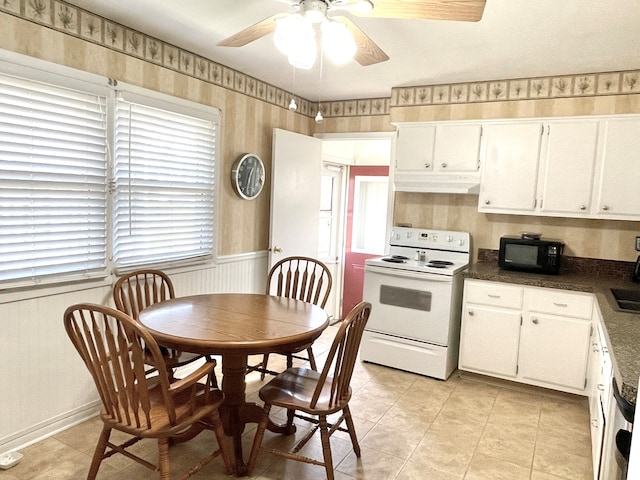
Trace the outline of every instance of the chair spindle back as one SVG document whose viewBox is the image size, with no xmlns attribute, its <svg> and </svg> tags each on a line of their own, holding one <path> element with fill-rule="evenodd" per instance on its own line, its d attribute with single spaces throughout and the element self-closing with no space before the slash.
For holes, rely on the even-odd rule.
<svg viewBox="0 0 640 480">
<path fill-rule="evenodd" d="M 350 384 L 363 332 L 371 312 L 371 304 L 367 302 L 359 302 L 349 313 L 341 323 L 338 331 L 335 336 L 324 367 L 312 398 L 310 406 L 315 408 L 330 372 L 333 379 L 329 403 L 329 407 L 346 402 L 348 399 Z"/>
<path fill-rule="evenodd" d="M 266 293 L 299 300 L 314 304 L 324 308 L 327 302 L 332 287 L 332 276 L 325 264 L 313 258 L 300 256 L 293 256 L 282 259 L 272 267 L 268 275 Z"/>
<path fill-rule="evenodd" d="M 174 287 L 168 275 L 159 270 L 139 270 L 130 273 L 119 278 L 116 282 L 113 289 L 113 295 L 115 303 L 117 309 L 126 313 L 137 321 L 140 312 L 145 308 L 159 302 L 175 298 Z"/>
<path fill-rule="evenodd" d="M 151 356 L 160 373 L 166 371 L 162 354 L 155 340 L 141 325 L 124 313 L 106 306 L 91 304 L 78 304 L 68 307 L 64 315 L 65 328 L 72 342 L 91 374 L 103 404 L 104 409 L 112 420 L 124 426 L 136 429 L 147 429 L 152 428 L 153 421 L 149 396 L 149 389 L 159 383 L 162 390 L 167 413 L 170 423 L 175 424 L 176 418 L 172 396 L 168 393 L 169 383 L 167 376 L 162 374 L 149 378 L 145 375 L 145 357 Z"/>
</svg>

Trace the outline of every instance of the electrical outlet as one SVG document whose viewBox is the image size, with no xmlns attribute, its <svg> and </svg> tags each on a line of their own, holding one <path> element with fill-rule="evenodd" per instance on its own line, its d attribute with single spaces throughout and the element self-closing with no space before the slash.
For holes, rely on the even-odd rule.
<svg viewBox="0 0 640 480">
<path fill-rule="evenodd" d="M 636 251 L 640 251 L 640 236 L 636 236 L 635 239 L 635 249 Z"/>
</svg>

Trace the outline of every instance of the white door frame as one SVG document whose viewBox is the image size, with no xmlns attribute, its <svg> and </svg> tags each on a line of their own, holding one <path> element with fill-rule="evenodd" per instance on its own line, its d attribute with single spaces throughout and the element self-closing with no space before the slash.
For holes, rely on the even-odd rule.
<svg viewBox="0 0 640 480">
<path fill-rule="evenodd" d="M 324 140 L 332 141 L 339 140 L 348 141 L 350 140 L 359 141 L 389 139 L 391 142 L 390 148 L 389 169 L 389 184 L 387 210 L 387 214 L 386 237 L 389 237 L 393 221 L 394 196 L 393 187 L 393 179 L 395 160 L 395 143 L 397 136 L 397 132 L 355 132 L 353 133 L 326 133 L 314 134 L 314 137 Z M 334 288 L 340 292 L 336 297 L 335 301 L 336 305 L 336 312 L 341 312 L 342 306 L 342 296 L 343 272 L 345 253 L 345 241 L 344 237 L 345 233 L 346 211 L 346 203 L 343 201 L 341 216 L 342 222 L 341 229 L 342 233 L 341 244 L 337 247 L 340 253 L 339 268 L 335 268 Z M 347 166 L 347 170 L 345 171 L 346 179 L 349 177 L 348 166 L 354 163 L 335 158 L 322 158 L 323 165 L 326 163 L 342 164 Z M 385 248 L 385 253 L 388 253 L 388 244 Z M 343 187 L 346 189 L 346 182 Z M 337 289 L 339 285 L 340 290 Z"/>
</svg>

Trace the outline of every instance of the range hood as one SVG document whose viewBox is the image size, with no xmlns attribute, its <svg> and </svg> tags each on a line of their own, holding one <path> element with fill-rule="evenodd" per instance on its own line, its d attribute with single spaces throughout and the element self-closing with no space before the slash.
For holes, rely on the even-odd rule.
<svg viewBox="0 0 640 480">
<path fill-rule="evenodd" d="M 478 174 L 462 175 L 454 175 L 431 173 L 419 173 L 415 174 L 401 173 L 396 173 L 394 179 L 394 190 L 405 192 L 440 193 L 465 194 L 473 194 L 477 195 L 479 193 L 480 179 Z"/>
</svg>

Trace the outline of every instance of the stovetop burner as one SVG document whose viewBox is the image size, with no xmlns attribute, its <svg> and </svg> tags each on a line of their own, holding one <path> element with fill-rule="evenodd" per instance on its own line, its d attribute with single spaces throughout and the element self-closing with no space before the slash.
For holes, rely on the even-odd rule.
<svg viewBox="0 0 640 480">
<path fill-rule="evenodd" d="M 400 258 L 395 258 L 398 257 L 403 257 L 401 256 L 393 256 L 391 257 L 384 257 L 380 260 L 391 263 L 405 263 L 406 261 L 406 257 Z"/>
<path fill-rule="evenodd" d="M 403 255 L 391 255 L 391 258 L 401 260 L 408 260 L 409 258 Z"/>
<path fill-rule="evenodd" d="M 453 265 L 453 262 L 444 260 L 431 260 L 427 262 L 427 266 L 438 268 L 446 268 L 449 266 Z"/>
</svg>

